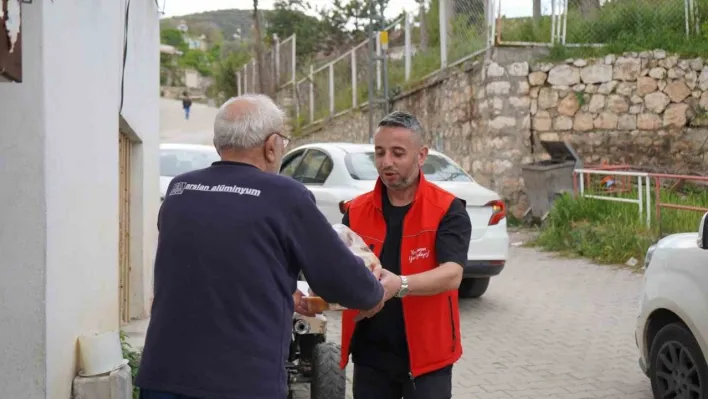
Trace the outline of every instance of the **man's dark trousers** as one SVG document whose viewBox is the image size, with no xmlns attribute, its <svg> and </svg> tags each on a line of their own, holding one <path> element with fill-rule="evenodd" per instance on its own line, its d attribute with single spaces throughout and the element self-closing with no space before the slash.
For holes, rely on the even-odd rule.
<svg viewBox="0 0 708 399">
<path fill-rule="evenodd" d="M 388 374 L 379 370 L 365 366 L 354 364 L 354 376 L 353 393 L 354 399 L 452 399 L 452 367 L 448 367 L 417 377 L 413 380 L 403 376 L 399 378 L 393 378 Z"/>
</svg>

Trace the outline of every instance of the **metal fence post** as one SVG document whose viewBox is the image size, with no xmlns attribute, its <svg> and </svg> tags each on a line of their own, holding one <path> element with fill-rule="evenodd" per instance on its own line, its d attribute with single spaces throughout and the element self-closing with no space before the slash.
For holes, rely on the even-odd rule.
<svg viewBox="0 0 708 399">
<path fill-rule="evenodd" d="M 643 194 L 643 188 L 642 186 L 643 180 L 642 176 L 637 176 L 638 201 L 639 219 L 641 221 L 644 212 L 643 207 L 644 207 Z"/>
<path fill-rule="evenodd" d="M 330 63 L 328 67 L 329 92 L 329 105 L 330 115 L 334 115 L 335 111 L 335 105 L 334 82 L 334 66 L 333 68 L 334 63 Z"/>
<path fill-rule="evenodd" d="M 243 91 L 244 93 L 248 93 L 249 88 L 248 79 L 248 63 L 246 63 L 243 68 Z"/>
<path fill-rule="evenodd" d="M 291 78 L 294 85 L 296 85 L 297 82 L 296 77 L 296 36 L 297 35 L 293 34 L 292 38 L 291 55 L 292 71 L 292 76 Z"/>
<path fill-rule="evenodd" d="M 448 26 L 447 5 L 447 0 L 439 0 L 439 24 L 440 46 L 440 67 L 444 68 L 448 65 L 447 58 L 447 37 L 448 33 L 447 30 Z"/>
<path fill-rule="evenodd" d="M 257 92 L 258 88 L 257 79 L 256 74 L 258 73 L 256 61 L 255 59 L 252 59 L 251 77 L 252 79 L 252 90 L 254 93 Z"/>
<path fill-rule="evenodd" d="M 358 100 L 357 81 L 357 69 L 356 65 L 357 61 L 356 54 L 356 50 L 351 50 L 351 76 L 352 98 L 352 108 L 356 108 Z"/>
<path fill-rule="evenodd" d="M 309 104 L 310 122 L 314 122 L 314 67 L 311 63 L 310 67 L 309 78 L 310 82 L 309 89 Z"/>
<path fill-rule="evenodd" d="M 651 179 L 649 175 L 647 175 L 646 178 L 645 192 L 646 202 L 646 221 L 647 227 L 651 227 L 651 211 L 652 213 L 651 204 L 651 197 L 650 192 L 651 194 L 650 185 Z"/>
<path fill-rule="evenodd" d="M 382 81 L 381 80 L 382 77 L 381 72 L 381 64 L 380 62 L 376 62 L 376 76 L 377 90 L 381 90 Z M 376 55 L 377 57 L 381 57 L 382 50 L 381 47 L 380 35 L 377 31 L 375 42 L 376 46 Z"/>
<path fill-rule="evenodd" d="M 280 42 L 279 38 L 277 34 L 273 34 L 274 46 L 275 71 L 275 78 L 276 86 L 275 84 L 276 89 L 280 87 Z"/>
<path fill-rule="evenodd" d="M 411 73 L 411 50 L 412 52 L 411 43 L 411 28 L 410 17 L 408 13 L 404 13 L 403 17 L 404 19 L 404 40 L 405 42 L 404 47 L 405 69 L 405 81 L 409 81 Z"/>
<path fill-rule="evenodd" d="M 242 92 L 241 75 L 241 71 L 237 71 L 236 74 L 237 93 L 238 97 L 239 96 L 243 94 Z"/>
</svg>

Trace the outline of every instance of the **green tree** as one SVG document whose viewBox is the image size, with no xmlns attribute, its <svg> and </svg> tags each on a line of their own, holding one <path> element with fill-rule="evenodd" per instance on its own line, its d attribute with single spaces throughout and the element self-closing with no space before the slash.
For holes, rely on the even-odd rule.
<svg viewBox="0 0 708 399">
<path fill-rule="evenodd" d="M 273 11 L 266 15 L 267 23 L 267 36 L 271 38 L 274 33 L 282 40 L 294 34 L 297 34 L 296 47 L 296 51 L 299 58 L 309 58 L 320 50 L 320 40 L 322 36 L 321 29 L 321 21 L 316 18 L 306 14 L 305 11 L 311 10 L 307 2 L 279 0 L 275 2 Z"/>
<path fill-rule="evenodd" d="M 212 74 L 210 62 L 208 54 L 200 50 L 190 49 L 185 52 L 179 59 L 180 66 L 187 68 L 192 68 L 196 70 L 203 76 L 209 76 Z"/>
<path fill-rule="evenodd" d="M 210 89 L 209 97 L 216 98 L 219 103 L 223 102 L 227 99 L 237 95 L 238 86 L 236 80 L 236 72 L 240 70 L 251 58 L 251 54 L 245 46 L 230 52 L 226 57 L 221 59 L 213 65 L 213 73 L 214 83 Z"/>
<path fill-rule="evenodd" d="M 188 50 L 188 46 L 184 39 L 182 32 L 176 29 L 167 28 L 169 29 L 161 29 L 160 33 L 161 39 L 161 44 L 166 44 L 174 47 L 183 52 L 185 52 Z"/>
</svg>

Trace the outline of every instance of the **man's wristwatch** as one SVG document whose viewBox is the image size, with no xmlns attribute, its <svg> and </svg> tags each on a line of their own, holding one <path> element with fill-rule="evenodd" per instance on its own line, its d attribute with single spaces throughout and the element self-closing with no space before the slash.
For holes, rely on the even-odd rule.
<svg viewBox="0 0 708 399">
<path fill-rule="evenodd" d="M 396 297 L 401 298 L 405 297 L 409 293 L 408 280 L 406 276 L 399 276 L 401 279 L 401 286 L 396 295 Z"/>
</svg>

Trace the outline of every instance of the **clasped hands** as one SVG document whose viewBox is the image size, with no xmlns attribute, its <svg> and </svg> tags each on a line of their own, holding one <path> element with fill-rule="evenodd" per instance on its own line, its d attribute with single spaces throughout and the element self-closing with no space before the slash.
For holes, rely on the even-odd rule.
<svg viewBox="0 0 708 399">
<path fill-rule="evenodd" d="M 359 312 L 355 318 L 356 321 L 372 317 L 382 309 L 386 301 L 394 297 L 401 288 L 402 282 L 401 277 L 379 266 L 378 266 L 372 271 L 381 284 L 384 290 L 384 294 L 382 299 L 374 308 Z M 307 301 L 303 299 L 304 295 L 299 289 L 293 295 L 295 307 L 295 312 L 305 316 L 313 317 L 317 314 L 309 308 Z"/>
</svg>

